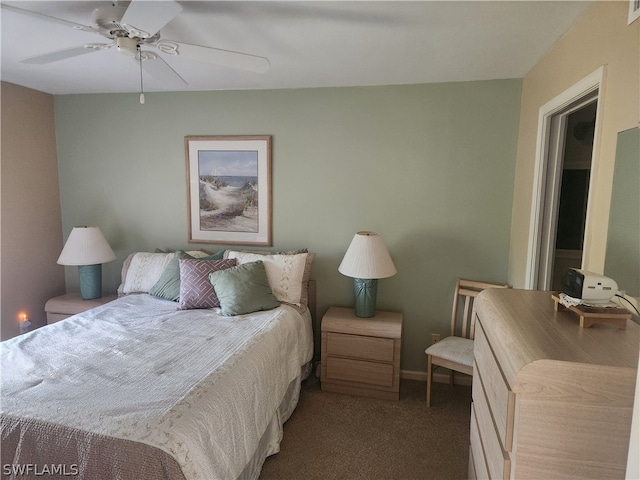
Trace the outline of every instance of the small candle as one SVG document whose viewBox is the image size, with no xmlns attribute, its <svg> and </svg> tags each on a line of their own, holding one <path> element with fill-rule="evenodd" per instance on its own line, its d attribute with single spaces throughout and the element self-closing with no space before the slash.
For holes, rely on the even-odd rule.
<svg viewBox="0 0 640 480">
<path fill-rule="evenodd" d="M 18 316 L 20 321 L 20 334 L 23 334 L 28 332 L 31 324 L 28 318 L 28 316 L 26 312 L 20 312 Z"/>
</svg>

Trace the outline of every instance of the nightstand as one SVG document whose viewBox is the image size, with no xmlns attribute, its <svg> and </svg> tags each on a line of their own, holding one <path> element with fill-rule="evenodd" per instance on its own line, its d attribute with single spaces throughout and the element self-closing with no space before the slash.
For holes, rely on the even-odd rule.
<svg viewBox="0 0 640 480">
<path fill-rule="evenodd" d="M 51 324 L 90 309 L 107 303 L 117 298 L 117 295 L 106 295 L 98 299 L 86 300 L 82 300 L 80 293 L 72 293 L 52 298 L 47 301 L 45 305 L 45 309 L 47 316 L 47 324 Z"/>
<path fill-rule="evenodd" d="M 375 316 L 371 318 L 358 318 L 352 308 L 331 307 L 323 317 L 321 328 L 322 339 L 321 350 L 321 387 L 323 391 L 362 395 L 386 399 L 399 400 L 401 343 L 403 314 L 396 312 L 376 311 Z"/>
</svg>

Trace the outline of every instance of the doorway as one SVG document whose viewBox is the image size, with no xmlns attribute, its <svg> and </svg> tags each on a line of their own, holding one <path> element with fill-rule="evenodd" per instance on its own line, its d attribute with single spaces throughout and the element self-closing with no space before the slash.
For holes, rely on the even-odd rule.
<svg viewBox="0 0 640 480">
<path fill-rule="evenodd" d="M 538 142 L 528 258 L 526 288 L 542 290 L 561 290 L 561 277 L 568 268 L 583 268 L 588 261 L 586 257 L 589 237 L 589 191 L 594 182 L 595 171 L 592 165 L 598 137 L 598 101 L 605 68 L 601 68 L 539 109 Z"/>
<path fill-rule="evenodd" d="M 551 290 L 562 290 L 562 277 L 568 268 L 581 268 L 582 264 L 587 209 L 597 106 L 597 101 L 593 101 L 569 114 L 567 118 L 567 126 L 564 137 L 564 149 L 558 206 L 557 211 L 555 248 L 553 252 L 550 286 Z"/>
</svg>

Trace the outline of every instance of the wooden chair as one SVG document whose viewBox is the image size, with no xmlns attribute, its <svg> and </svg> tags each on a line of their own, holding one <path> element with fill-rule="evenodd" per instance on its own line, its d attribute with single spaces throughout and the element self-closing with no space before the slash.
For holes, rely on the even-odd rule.
<svg viewBox="0 0 640 480">
<path fill-rule="evenodd" d="M 427 383 L 426 404 L 429 408 L 431 404 L 431 389 L 433 378 L 433 367 L 438 366 L 444 367 L 450 370 L 450 385 L 454 384 L 454 372 L 458 372 L 473 376 L 473 341 L 475 330 L 475 318 L 473 314 L 473 304 L 476 296 L 483 290 L 487 288 L 508 288 L 510 286 L 462 279 L 458 279 L 456 283 L 451 321 L 451 336 L 445 338 L 428 347 L 425 351 L 427 355 Z M 459 308 L 463 303 L 464 307 L 461 315 L 459 315 Z"/>
</svg>

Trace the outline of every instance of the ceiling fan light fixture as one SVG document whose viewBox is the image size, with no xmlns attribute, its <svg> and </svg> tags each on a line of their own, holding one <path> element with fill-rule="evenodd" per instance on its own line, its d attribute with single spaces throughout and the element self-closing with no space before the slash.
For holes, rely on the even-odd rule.
<svg viewBox="0 0 640 480">
<path fill-rule="evenodd" d="M 136 39 L 127 37 L 116 37 L 116 43 L 118 52 L 126 54 L 135 57 L 138 53 L 138 43 Z"/>
</svg>

